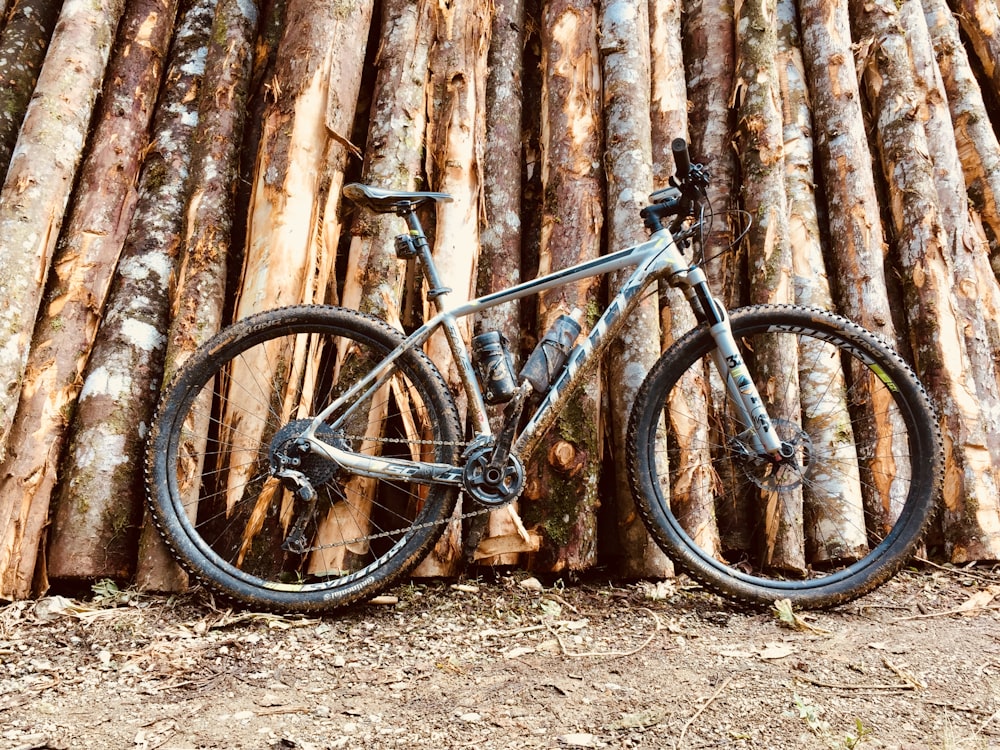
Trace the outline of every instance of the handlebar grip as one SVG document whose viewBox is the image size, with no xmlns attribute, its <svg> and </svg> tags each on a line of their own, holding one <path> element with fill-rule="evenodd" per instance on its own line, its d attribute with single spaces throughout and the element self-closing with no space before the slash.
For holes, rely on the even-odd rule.
<svg viewBox="0 0 1000 750">
<path fill-rule="evenodd" d="M 691 165 L 687 142 L 682 138 L 675 138 L 672 142 L 671 146 L 676 168 L 676 177 L 682 181 L 686 179 L 690 171 Z"/>
</svg>

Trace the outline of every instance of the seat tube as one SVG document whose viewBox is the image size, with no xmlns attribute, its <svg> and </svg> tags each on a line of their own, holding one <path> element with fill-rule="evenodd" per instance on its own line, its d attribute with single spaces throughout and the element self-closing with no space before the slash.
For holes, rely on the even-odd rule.
<svg viewBox="0 0 1000 750">
<path fill-rule="evenodd" d="M 484 399 L 477 380 L 469 352 L 463 339 L 455 318 L 451 315 L 445 314 L 442 321 L 442 326 L 464 390 L 467 395 L 469 410 L 473 428 L 476 434 L 490 434 L 490 427 Z M 427 298 L 438 314 L 445 313 L 443 299 L 451 290 L 443 286 L 431 253 L 430 247 L 415 211 L 411 211 L 405 217 L 412 237 L 416 243 L 421 266 L 428 285 Z"/>
</svg>

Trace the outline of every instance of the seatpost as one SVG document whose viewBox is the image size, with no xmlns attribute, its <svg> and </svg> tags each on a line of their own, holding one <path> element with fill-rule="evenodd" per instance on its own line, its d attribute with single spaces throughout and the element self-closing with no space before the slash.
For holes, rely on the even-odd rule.
<svg viewBox="0 0 1000 750">
<path fill-rule="evenodd" d="M 405 219 L 422 265 L 424 274 L 428 284 L 426 298 L 433 303 L 437 312 L 443 312 L 443 307 L 441 297 L 452 291 L 449 287 L 443 287 L 432 257 L 430 247 L 412 203 L 401 204 L 397 213 Z"/>
</svg>

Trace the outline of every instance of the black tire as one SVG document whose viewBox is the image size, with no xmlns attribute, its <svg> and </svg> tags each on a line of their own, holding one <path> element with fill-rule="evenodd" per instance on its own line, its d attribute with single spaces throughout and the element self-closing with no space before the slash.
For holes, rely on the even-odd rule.
<svg viewBox="0 0 1000 750">
<path fill-rule="evenodd" d="M 353 311 L 333 307 L 298 306 L 250 316 L 218 334 L 185 363 L 162 398 L 149 441 L 147 463 L 150 502 L 154 520 L 179 562 L 211 589 L 247 607 L 292 612 L 327 611 L 365 599 L 384 589 L 418 563 L 440 536 L 457 500 L 456 487 L 363 480 L 310 453 L 298 469 L 312 480 L 318 499 L 310 514 L 308 504 L 271 476 L 271 452 L 302 429 L 313 415 L 403 341 L 401 334 L 381 321 Z M 457 460 L 461 435 L 455 403 L 434 365 L 420 351 L 407 353 L 397 361 L 392 383 L 367 399 L 344 435 L 318 433 L 321 437 L 349 442 L 356 451 L 368 436 L 367 450 L 383 455 L 416 456 L 450 465 Z M 297 554 L 282 549 L 295 525 L 300 524 L 306 551 Z"/>
<path fill-rule="evenodd" d="M 755 306 L 731 313 L 733 334 L 781 438 L 795 449 L 795 460 L 780 468 L 754 454 L 730 410 L 712 361 L 714 342 L 706 327 L 693 330 L 674 344 L 656 363 L 638 393 L 630 418 L 628 467 L 635 500 L 648 529 L 665 552 L 689 575 L 727 597 L 761 606 L 786 598 L 802 608 L 824 608 L 856 598 L 886 581 L 903 566 L 921 540 L 934 511 L 942 473 L 941 440 L 933 407 L 913 371 L 881 339 L 847 320 L 826 312 L 789 306 Z"/>
</svg>

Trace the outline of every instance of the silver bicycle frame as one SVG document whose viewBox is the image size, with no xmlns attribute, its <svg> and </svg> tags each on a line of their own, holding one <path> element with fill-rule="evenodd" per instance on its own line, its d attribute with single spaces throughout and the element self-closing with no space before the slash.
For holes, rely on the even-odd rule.
<svg viewBox="0 0 1000 750">
<path fill-rule="evenodd" d="M 524 463 L 565 403 L 575 383 L 588 374 L 638 304 L 644 289 L 654 280 L 666 277 L 671 284 L 682 288 L 691 301 L 697 288 L 702 289 L 702 305 L 711 305 L 716 322 L 709 327 L 717 347 L 713 356 L 740 418 L 751 433 L 755 449 L 777 456 L 782 449 L 758 392 L 741 360 L 724 307 L 708 293 L 703 270 L 687 263 L 667 228 L 657 231 L 644 243 L 531 280 L 507 289 L 472 300 L 449 310 L 443 309 L 442 294 L 434 295 L 438 312 L 379 363 L 373 370 L 318 414 L 301 438 L 308 441 L 312 450 L 352 472 L 364 476 L 429 483 L 462 484 L 463 467 L 427 462 L 370 456 L 343 450 L 321 440 L 316 434 L 317 428 L 346 403 L 362 403 L 390 378 L 393 364 L 406 352 L 421 347 L 440 328 L 444 330 L 469 403 L 475 441 L 488 441 L 492 436 L 483 397 L 468 353 L 456 320 L 490 308 L 580 280 L 636 266 L 631 274 L 587 335 L 571 350 L 565 366 L 516 440 L 512 452 Z M 442 287 L 428 248 L 422 252 L 423 271 L 432 290 Z M 349 416 L 350 410 L 329 424 L 335 430 Z"/>
</svg>

